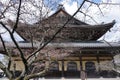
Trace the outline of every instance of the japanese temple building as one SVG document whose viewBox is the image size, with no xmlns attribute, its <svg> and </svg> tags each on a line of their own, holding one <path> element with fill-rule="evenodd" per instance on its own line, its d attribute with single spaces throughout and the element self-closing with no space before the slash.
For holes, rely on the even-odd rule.
<svg viewBox="0 0 120 80">
<path fill-rule="evenodd" d="M 57 58 L 55 58 L 56 61 L 53 60 L 54 66 L 50 68 L 50 73 L 44 76 L 47 78 L 59 78 L 63 77 L 68 78 L 81 78 L 82 76 L 86 76 L 87 78 L 106 77 L 116 77 L 120 75 L 113 71 L 108 71 L 104 69 L 99 68 L 98 64 L 99 64 L 104 61 L 109 61 L 113 60 L 114 55 L 116 55 L 116 50 L 120 50 L 120 43 L 116 43 L 114 42 L 108 43 L 105 41 L 99 41 L 97 40 L 113 27 L 115 23 L 114 21 L 110 23 L 105 24 L 91 25 L 90 25 L 79 20 L 75 18 L 72 18 L 68 23 L 56 37 L 43 49 L 43 52 L 49 50 L 49 49 L 53 49 L 47 54 L 51 54 L 52 52 L 55 54 L 59 54 L 60 51 L 66 54 L 67 53 L 71 54 L 66 57 L 60 58 L 62 57 L 58 55 Z M 51 29 L 46 31 L 47 34 L 44 37 L 44 42 L 48 41 L 55 32 L 57 30 L 63 26 L 63 24 L 71 18 L 71 15 L 68 14 L 64 9 L 65 8 L 61 8 L 54 13 L 54 14 L 49 17 L 45 19 L 40 22 L 41 26 L 45 25 L 44 26 L 41 30 L 41 28 L 38 28 L 38 24 L 40 23 L 33 24 L 35 25 L 30 27 L 28 26 L 19 26 L 17 30 L 15 31 L 18 33 L 24 38 L 26 42 L 20 42 L 18 43 L 21 48 L 24 49 L 29 49 L 33 46 L 30 43 L 30 35 L 26 34 L 30 32 L 30 31 L 33 32 L 33 38 L 38 41 L 41 41 L 41 37 L 43 37 L 43 33 L 42 29 L 44 29 Z M 14 56 L 13 54 L 13 58 L 16 64 L 20 64 L 21 65 L 16 65 L 16 70 L 20 71 L 23 67 L 21 62 L 18 56 Z M 11 43 L 7 43 L 5 44 L 9 47 L 15 47 L 15 45 Z M 34 47 L 37 47 L 38 45 L 39 44 L 34 44 Z M 11 71 L 12 69 L 13 63 L 11 66 Z M 2 50 L 2 46 L 0 49 Z"/>
</svg>

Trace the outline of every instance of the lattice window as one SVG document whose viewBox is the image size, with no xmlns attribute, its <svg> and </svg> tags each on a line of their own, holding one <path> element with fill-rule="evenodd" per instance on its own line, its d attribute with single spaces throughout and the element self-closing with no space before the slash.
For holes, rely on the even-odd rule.
<svg viewBox="0 0 120 80">
<path fill-rule="evenodd" d="M 57 62 L 52 62 L 50 68 L 51 71 L 59 71 L 59 63 Z"/>
<path fill-rule="evenodd" d="M 95 71 L 96 70 L 94 62 L 86 62 L 85 67 L 86 71 Z"/>
<path fill-rule="evenodd" d="M 77 63 L 75 62 L 68 62 L 67 66 L 67 70 L 70 71 L 77 71 Z"/>
</svg>

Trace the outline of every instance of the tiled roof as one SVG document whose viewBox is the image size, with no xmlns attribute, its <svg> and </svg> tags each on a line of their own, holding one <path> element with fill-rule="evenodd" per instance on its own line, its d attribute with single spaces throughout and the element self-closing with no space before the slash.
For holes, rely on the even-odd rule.
<svg viewBox="0 0 120 80">
<path fill-rule="evenodd" d="M 65 42 L 67 43 L 64 42 L 62 43 L 50 43 L 45 47 L 49 47 L 62 48 L 112 48 L 110 47 L 115 48 L 120 48 L 120 43 L 114 42 L 115 43 L 112 42 L 108 44 L 103 42 L 95 42 L 97 43 L 93 42 L 88 43 L 82 42 Z M 18 45 L 22 48 L 31 48 L 32 47 L 31 43 L 18 43 Z M 6 43 L 5 43 L 7 47 L 15 47 L 14 43 L 8 42 Z M 34 47 L 38 47 L 39 45 L 37 42 L 35 45 L 34 43 Z M 2 43 L 0 43 L 0 48 L 3 48 Z"/>
<path fill-rule="evenodd" d="M 111 22 L 111 23 L 95 25 L 90 25 L 81 21 L 76 19 L 77 18 L 73 18 L 73 19 L 69 21 L 67 25 L 62 29 L 53 41 L 54 42 L 61 42 L 63 41 L 68 42 L 72 42 L 78 40 L 84 41 L 85 39 L 85 41 L 96 40 L 98 39 L 108 31 L 115 24 L 115 21 Z M 57 30 L 63 26 L 65 22 L 66 22 L 70 19 L 71 15 L 70 15 L 65 11 L 61 9 L 59 10 L 55 13 L 49 17 L 43 20 L 38 22 L 38 23 L 32 25 L 28 25 L 27 27 L 27 25 L 23 26 L 21 25 L 16 29 L 17 33 L 19 33 L 25 40 L 30 41 L 31 35 L 32 35 L 35 40 L 40 41 L 44 34 L 45 39 L 44 37 L 45 42 L 46 41 L 50 39 L 55 33 Z"/>
</svg>

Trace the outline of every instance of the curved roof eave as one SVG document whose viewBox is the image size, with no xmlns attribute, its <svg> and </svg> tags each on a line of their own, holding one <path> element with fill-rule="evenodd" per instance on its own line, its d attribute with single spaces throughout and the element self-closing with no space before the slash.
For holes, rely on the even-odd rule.
<svg viewBox="0 0 120 80">
<path fill-rule="evenodd" d="M 104 24 L 92 25 L 68 25 L 66 26 L 72 27 L 85 28 L 109 28 L 113 27 L 113 26 L 115 23 L 115 21 L 112 21 L 112 22 Z"/>
</svg>

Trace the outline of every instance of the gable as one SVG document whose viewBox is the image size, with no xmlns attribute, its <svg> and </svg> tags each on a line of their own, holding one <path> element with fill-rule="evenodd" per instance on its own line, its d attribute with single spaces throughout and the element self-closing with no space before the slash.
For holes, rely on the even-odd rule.
<svg viewBox="0 0 120 80">
<path fill-rule="evenodd" d="M 41 21 L 41 22 L 45 23 L 43 22 L 48 22 L 56 24 L 63 24 L 71 18 L 71 17 L 72 16 L 65 11 L 66 10 L 60 9 L 53 14 L 47 18 Z M 81 25 L 88 25 L 88 24 L 77 19 L 73 17 L 69 22 L 68 24 Z"/>
</svg>

